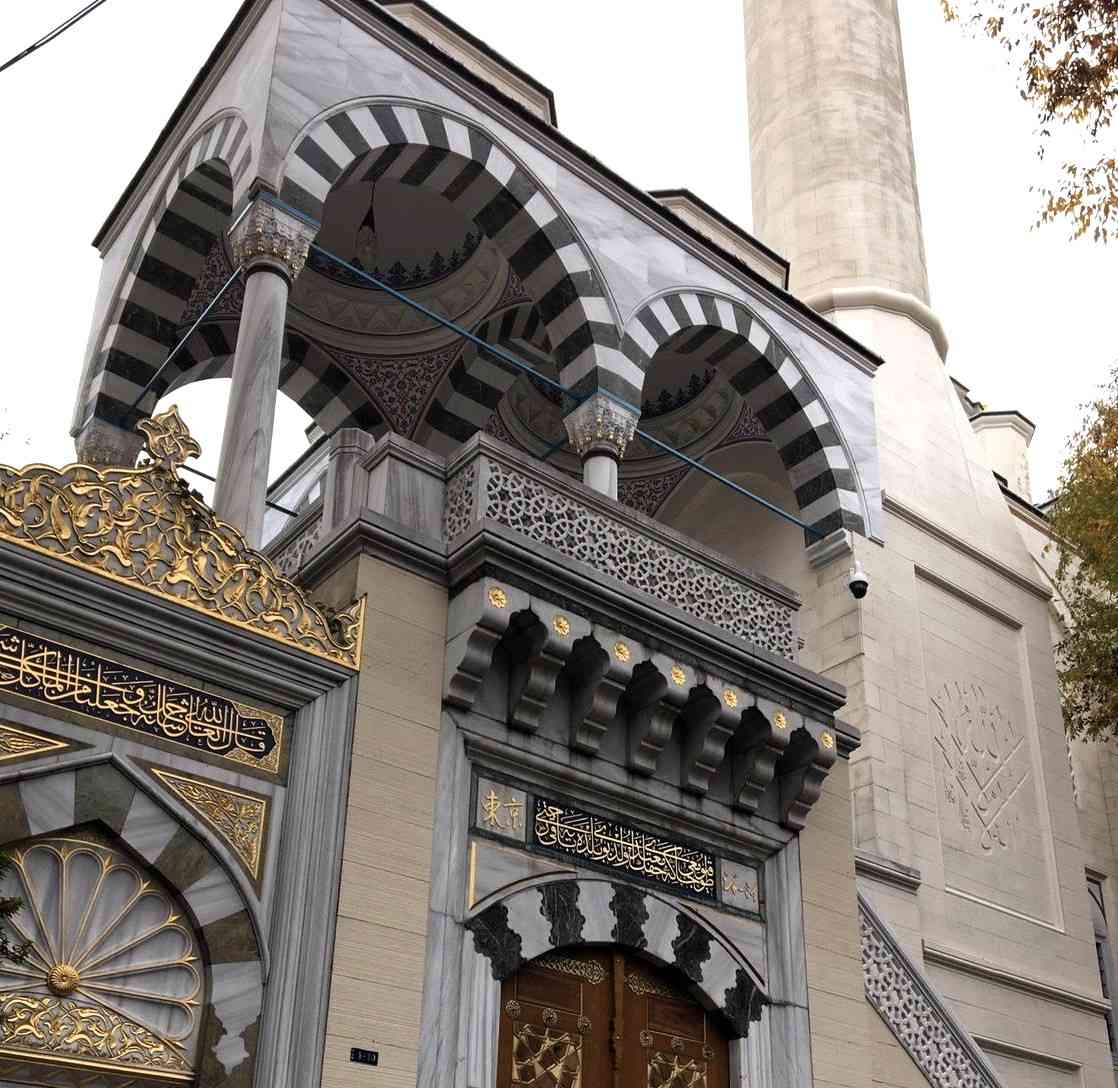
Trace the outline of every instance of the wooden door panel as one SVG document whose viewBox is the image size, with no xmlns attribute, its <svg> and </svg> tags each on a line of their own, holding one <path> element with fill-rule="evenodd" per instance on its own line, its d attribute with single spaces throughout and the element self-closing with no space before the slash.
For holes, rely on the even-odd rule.
<svg viewBox="0 0 1118 1088">
<path fill-rule="evenodd" d="M 636 959 L 606 950 L 549 956 L 527 965 L 502 985 L 502 1005 L 499 1035 L 497 1088 L 729 1088 L 727 1041 L 714 1019 L 692 1000 L 672 973 L 657 970 Z"/>
</svg>

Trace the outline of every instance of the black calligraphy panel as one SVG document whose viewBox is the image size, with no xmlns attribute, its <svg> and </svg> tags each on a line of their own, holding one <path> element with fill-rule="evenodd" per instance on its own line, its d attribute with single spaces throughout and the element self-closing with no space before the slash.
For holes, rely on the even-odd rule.
<svg viewBox="0 0 1118 1088">
<path fill-rule="evenodd" d="M 279 769 L 283 727 L 282 718 L 191 687 L 164 679 L 0 624 L 0 688 L 54 706 L 74 710 L 112 724 L 265 771 L 275 772 Z"/>
<path fill-rule="evenodd" d="M 715 898 L 715 859 L 713 855 L 565 806 L 537 797 L 534 810 L 534 838 L 537 845 L 617 870 L 622 870 L 677 890 L 711 899 Z"/>
</svg>

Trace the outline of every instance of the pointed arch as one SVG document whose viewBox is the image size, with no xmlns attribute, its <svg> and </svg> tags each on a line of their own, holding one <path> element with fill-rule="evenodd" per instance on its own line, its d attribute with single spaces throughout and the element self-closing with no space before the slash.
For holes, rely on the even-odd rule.
<svg viewBox="0 0 1118 1088">
<path fill-rule="evenodd" d="M 203 1085 L 222 1083 L 221 1070 L 227 1075 L 246 1060 L 254 1062 L 256 1028 L 262 1008 L 265 967 L 254 914 L 237 880 L 232 880 L 226 866 L 204 837 L 181 821 L 145 782 L 126 772 L 114 757 L 104 761 L 9 780 L 0 785 L 0 844 L 62 833 L 97 819 L 113 840 L 121 842 L 183 900 L 206 949 L 207 1000 L 202 1015 L 199 1060 Z"/>
<path fill-rule="evenodd" d="M 790 478 L 802 519 L 823 535 L 843 527 L 865 535 L 868 518 L 855 471 L 835 423 L 815 387 L 793 355 L 768 326 L 740 302 L 697 289 L 670 291 L 642 305 L 627 322 L 620 350 L 644 376 L 658 350 L 670 341 L 681 344 L 680 349 L 720 369 L 742 397 L 776 446 Z"/>
<path fill-rule="evenodd" d="M 657 964 L 681 971 L 706 1007 L 719 1011 L 739 1038 L 748 1035 L 750 1024 L 760 1018 L 762 1006 L 768 1002 L 763 980 L 744 955 L 697 912 L 654 891 L 601 878 L 572 879 L 565 877 L 518 884 L 476 904 L 464 924 L 471 931 L 477 952 L 488 959 L 493 977 L 502 982 L 523 964 L 554 949 L 586 944 L 612 944 L 638 952 Z"/>
<path fill-rule="evenodd" d="M 135 243 L 80 391 L 73 433 L 81 432 L 93 419 L 124 429 L 131 427 L 131 405 L 179 338 L 182 318 L 209 253 L 229 224 L 234 196 L 253 159 L 248 125 L 238 112 L 226 111 L 212 118 L 192 137 L 170 168 Z"/>
<path fill-rule="evenodd" d="M 601 387 L 632 403 L 639 403 L 640 372 L 618 351 L 619 335 L 603 281 L 591 253 L 555 200 L 513 152 L 475 123 L 432 107 L 379 98 L 352 103 L 313 120 L 296 139 L 285 160 L 280 178 L 280 198 L 320 222 L 330 189 L 352 178 L 373 182 L 385 177 L 438 192 L 478 226 L 505 256 L 535 302 L 545 326 L 563 384 L 585 393 Z"/>
<path fill-rule="evenodd" d="M 523 372 L 493 356 L 482 352 L 473 342 L 467 341 L 438 386 L 425 412 L 415 440 L 445 455 L 451 453 L 457 446 L 485 427 L 500 401 Z M 551 347 L 546 328 L 535 306 L 530 303 L 519 303 L 489 315 L 471 331 L 482 340 L 510 350 L 525 360 L 554 371 L 550 358 Z"/>
<path fill-rule="evenodd" d="M 290 398 L 311 417 L 324 433 L 329 434 L 340 427 L 357 427 L 379 437 L 389 429 L 383 415 L 366 390 L 353 379 L 327 351 L 294 329 L 285 330 L 279 386 L 279 392 Z M 153 389 L 160 398 L 197 381 L 231 377 L 238 325 L 233 321 L 213 321 L 201 325 L 183 346 Z"/>
</svg>

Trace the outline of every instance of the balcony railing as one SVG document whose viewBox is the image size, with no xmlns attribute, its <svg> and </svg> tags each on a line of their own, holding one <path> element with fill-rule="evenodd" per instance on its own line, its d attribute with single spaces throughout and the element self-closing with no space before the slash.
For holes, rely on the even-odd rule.
<svg viewBox="0 0 1118 1088">
<path fill-rule="evenodd" d="M 618 592 L 646 598 L 791 661 L 799 650 L 796 615 L 800 602 L 797 594 L 763 575 L 743 570 L 723 556 L 656 521 L 598 493 L 553 468 L 486 435 L 478 433 L 447 461 L 393 434 L 375 442 L 363 432 L 342 431 L 332 439 L 321 514 L 311 510 L 277 536 L 271 550 L 274 559 L 290 577 L 338 533 L 370 513 L 378 522 L 398 523 L 414 538 L 423 539 L 429 555 L 441 554 L 451 572 L 475 539 L 489 530 L 520 541 L 521 550 L 562 564 L 573 564 Z"/>
</svg>

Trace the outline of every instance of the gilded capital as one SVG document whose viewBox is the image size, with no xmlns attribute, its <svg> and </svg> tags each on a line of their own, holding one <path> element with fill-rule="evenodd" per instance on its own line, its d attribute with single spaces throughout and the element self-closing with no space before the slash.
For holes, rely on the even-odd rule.
<svg viewBox="0 0 1118 1088">
<path fill-rule="evenodd" d="M 602 454 L 613 457 L 618 460 L 622 459 L 636 428 L 638 417 L 637 411 L 599 391 L 591 396 L 566 416 L 564 422 L 571 442 L 579 456 L 584 458 L 593 454 Z"/>
<path fill-rule="evenodd" d="M 310 245 L 317 232 L 311 224 L 284 210 L 265 198 L 257 197 L 236 224 L 231 235 L 232 252 L 236 263 L 244 266 L 247 271 L 264 267 L 271 268 L 293 281 L 305 265 Z"/>
</svg>

